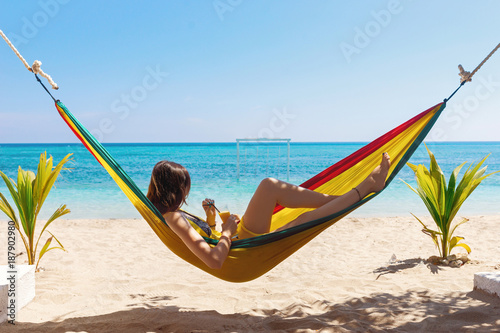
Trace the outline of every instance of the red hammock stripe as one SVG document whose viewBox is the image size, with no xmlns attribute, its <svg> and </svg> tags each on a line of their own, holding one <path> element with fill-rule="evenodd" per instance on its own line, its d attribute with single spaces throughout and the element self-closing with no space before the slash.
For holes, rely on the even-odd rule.
<svg viewBox="0 0 500 333">
<path fill-rule="evenodd" d="M 360 149 L 326 169 L 310 179 L 301 184 L 300 186 L 306 188 L 313 190 L 333 179 L 337 176 L 358 163 L 378 149 L 382 146 L 390 141 L 403 132 L 429 113 L 436 109 L 439 109 L 443 103 L 440 103 L 426 110 L 395 128 L 373 141 L 364 147 Z M 277 205 L 273 213 L 274 214 L 281 210 L 284 207 Z"/>
<path fill-rule="evenodd" d="M 102 164 L 95 154 L 94 155 L 93 151 L 87 143 L 87 142 L 80 134 L 72 124 L 67 119 L 63 110 L 58 106 L 56 101 L 55 105 L 59 113 L 68 126 L 86 148 L 94 157 L 98 162 L 98 163 L 102 165 Z"/>
</svg>

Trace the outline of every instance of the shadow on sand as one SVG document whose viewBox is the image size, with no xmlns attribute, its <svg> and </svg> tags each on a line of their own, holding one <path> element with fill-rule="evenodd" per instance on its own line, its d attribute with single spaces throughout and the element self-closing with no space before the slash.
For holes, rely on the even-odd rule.
<svg viewBox="0 0 500 333">
<path fill-rule="evenodd" d="M 443 268 L 437 265 L 433 264 L 427 260 L 419 259 L 408 259 L 399 261 L 392 263 L 387 266 L 381 267 L 373 271 L 373 273 L 378 273 L 377 279 L 382 275 L 396 273 L 404 270 L 413 268 L 419 265 L 424 265 L 428 268 L 430 272 L 434 274 L 438 274 Z"/>
<path fill-rule="evenodd" d="M 283 309 L 256 309 L 247 314 L 221 314 L 215 311 L 200 311 L 168 305 L 170 298 L 166 296 L 131 305 L 132 309 L 95 316 L 65 319 L 52 322 L 39 323 L 19 322 L 15 325 L 5 324 L 0 325 L 1 332 L 101 332 L 138 333 L 145 332 L 249 332 L 277 331 L 290 332 L 311 330 L 329 332 L 485 332 L 490 332 L 499 327 L 500 299 L 477 291 L 444 295 L 430 295 L 428 291 L 409 291 L 402 295 L 396 296 L 386 293 L 376 293 L 368 297 L 354 298 L 338 305 L 325 300 L 317 301 L 312 305 L 293 304 Z"/>
</svg>

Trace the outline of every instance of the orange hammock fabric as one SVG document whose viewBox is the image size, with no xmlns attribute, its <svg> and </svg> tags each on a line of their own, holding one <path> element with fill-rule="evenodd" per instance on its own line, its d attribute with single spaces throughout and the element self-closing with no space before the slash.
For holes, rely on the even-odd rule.
<svg viewBox="0 0 500 333">
<path fill-rule="evenodd" d="M 259 277 L 269 271 L 330 226 L 380 193 L 374 193 L 343 211 L 285 230 L 242 240 L 233 241 L 228 257 L 220 270 L 211 269 L 192 253 L 169 227 L 161 215 L 107 151 L 69 111 L 60 101 L 56 101 L 56 107 L 62 117 L 74 133 L 107 171 L 127 196 L 165 245 L 174 253 L 188 262 L 216 277 L 231 282 L 245 282 Z M 386 188 L 421 143 L 445 107 L 445 103 L 439 103 L 402 124 L 303 183 L 302 186 L 319 192 L 334 195 L 341 195 L 355 187 L 380 163 L 381 154 L 386 151 L 390 154 L 392 163 L 386 184 Z M 308 210 L 276 207 L 272 218 L 271 231 L 279 228 Z M 200 229 L 195 227 L 211 246 L 215 246 L 218 240 L 206 237 Z"/>
</svg>

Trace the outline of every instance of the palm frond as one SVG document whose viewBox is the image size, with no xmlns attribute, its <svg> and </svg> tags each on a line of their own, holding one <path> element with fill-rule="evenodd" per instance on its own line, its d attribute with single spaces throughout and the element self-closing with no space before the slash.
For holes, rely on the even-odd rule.
<svg viewBox="0 0 500 333">
<path fill-rule="evenodd" d="M 70 210 L 66 208 L 66 205 L 62 205 L 57 209 L 47 221 L 44 226 L 42 230 L 40 231 L 35 247 L 35 253 L 38 246 L 39 241 L 44 232 L 49 225 L 55 220 L 60 217 L 70 213 Z"/>
<path fill-rule="evenodd" d="M 56 219 L 70 212 L 64 204 L 56 210 L 45 224 L 34 243 L 37 217 L 43 204 L 55 182 L 64 165 L 69 159 L 72 154 L 66 155 L 54 168 L 52 156 L 48 160 L 45 152 L 40 155 L 40 159 L 36 174 L 28 170 L 23 170 L 19 165 L 17 176 L 17 183 L 0 171 L 0 175 L 5 183 L 18 210 L 19 218 L 17 218 L 15 211 L 3 194 L 0 192 L 0 210 L 13 220 L 26 248 L 29 264 L 34 264 L 37 251 L 38 243 L 42 235 L 48 226 Z M 59 249 L 66 250 L 53 234 L 42 248 L 36 262 L 37 267 L 41 258 L 47 252 L 54 249 Z M 49 247 L 54 238 L 60 246 Z"/>
<path fill-rule="evenodd" d="M 464 243 L 459 243 L 464 238 L 453 235 L 458 226 L 468 221 L 468 219 L 464 219 L 452 227 L 452 223 L 456 215 L 464 202 L 484 179 L 500 171 L 493 172 L 485 175 L 488 166 L 481 167 L 489 155 L 481 159 L 477 164 L 471 163 L 460 180 L 457 185 L 458 176 L 463 167 L 467 162 L 461 164 L 455 168 L 450 176 L 448 183 L 434 155 L 425 144 L 430 160 L 429 170 L 423 164 L 417 165 L 406 163 L 414 172 L 417 184 L 417 189 L 405 182 L 405 184 L 421 198 L 440 232 L 428 228 L 419 218 L 412 214 L 424 227 L 423 232 L 431 237 L 438 248 L 441 256 L 446 257 L 454 247 L 463 247 L 470 253 L 470 247 Z"/>
</svg>

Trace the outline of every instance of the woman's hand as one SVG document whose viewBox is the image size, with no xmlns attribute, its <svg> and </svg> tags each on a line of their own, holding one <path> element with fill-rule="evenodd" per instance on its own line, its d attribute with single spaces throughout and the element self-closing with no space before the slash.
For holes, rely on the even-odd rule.
<svg viewBox="0 0 500 333">
<path fill-rule="evenodd" d="M 222 233 L 229 233 L 228 237 L 229 236 L 233 236 L 236 233 L 237 229 L 237 225 L 240 221 L 240 217 L 237 215 L 233 214 L 229 216 L 225 223 L 222 224 Z"/>
<path fill-rule="evenodd" d="M 216 211 L 213 199 L 206 198 L 202 203 L 203 209 L 204 209 L 207 216 L 207 217 L 211 216 L 215 217 L 216 213 Z"/>
<path fill-rule="evenodd" d="M 205 211 L 207 217 L 206 221 L 211 228 L 215 227 L 216 225 L 216 211 L 213 199 L 210 199 L 206 198 L 202 203 L 203 208 Z"/>
</svg>

